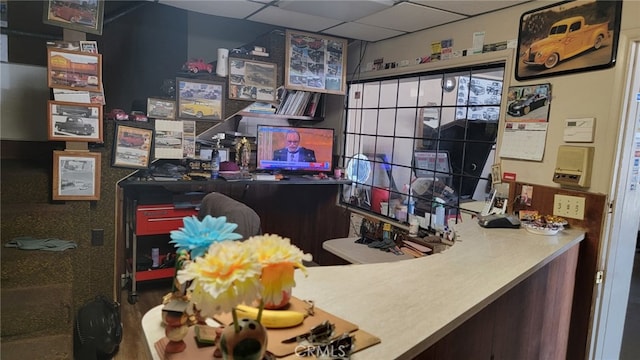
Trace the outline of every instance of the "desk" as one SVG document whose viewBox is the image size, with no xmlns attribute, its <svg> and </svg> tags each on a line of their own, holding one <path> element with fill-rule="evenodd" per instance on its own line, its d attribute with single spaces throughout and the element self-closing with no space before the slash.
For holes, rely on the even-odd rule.
<svg viewBox="0 0 640 360">
<path fill-rule="evenodd" d="M 574 228 L 567 229 L 554 236 L 543 236 L 531 234 L 524 229 L 487 229 L 479 227 L 476 222 L 466 221 L 454 227 L 461 239 L 445 252 L 417 259 L 369 264 L 309 267 L 307 277 L 297 270 L 294 293 L 298 298 L 312 299 L 324 310 L 351 322 L 381 338 L 381 343 L 353 355 L 352 360 L 387 359 L 411 359 L 421 354 L 428 358 L 446 359 L 453 358 L 490 358 L 496 351 L 502 355 L 495 358 L 518 359 L 536 356 L 556 359 L 565 357 L 578 249 L 578 245 L 584 238 L 584 230 Z M 145 337 L 150 329 L 145 328 Z"/>
<path fill-rule="evenodd" d="M 196 181 L 177 180 L 169 181 L 140 180 L 137 176 L 133 175 L 118 182 L 118 207 L 121 211 L 118 216 L 117 266 L 119 274 L 124 274 L 127 279 L 132 279 L 132 273 L 126 269 L 127 259 L 136 258 L 151 254 L 151 246 L 149 241 L 137 242 L 140 247 L 135 257 L 133 251 L 133 237 L 135 233 L 135 210 L 140 205 L 173 204 L 177 208 L 190 207 L 197 208 L 205 195 L 211 192 L 220 192 L 251 207 L 260 216 L 263 233 L 276 234 L 291 239 L 292 243 L 313 256 L 314 262 L 324 265 L 334 264 L 337 260 L 334 256 L 322 249 L 322 242 L 329 239 L 340 238 L 349 235 L 349 212 L 338 205 L 338 197 L 341 193 L 341 184 L 350 184 L 350 180 L 322 179 L 317 180 L 299 176 L 292 176 L 289 180 L 273 181 L 227 181 L 220 179 Z M 168 234 L 152 245 L 160 248 L 161 254 L 175 251 L 168 243 L 169 239 Z M 137 300 L 133 281 L 129 302 L 133 303 Z"/>
<path fill-rule="evenodd" d="M 343 238 L 328 240 L 322 243 L 323 248 L 337 256 L 346 260 L 353 264 L 377 263 L 399 261 L 402 260 L 413 259 L 414 257 L 406 254 L 400 255 L 396 255 L 391 252 L 386 252 L 376 248 L 370 248 L 364 244 L 354 243 L 359 237 L 351 237 L 349 238 Z"/>
</svg>

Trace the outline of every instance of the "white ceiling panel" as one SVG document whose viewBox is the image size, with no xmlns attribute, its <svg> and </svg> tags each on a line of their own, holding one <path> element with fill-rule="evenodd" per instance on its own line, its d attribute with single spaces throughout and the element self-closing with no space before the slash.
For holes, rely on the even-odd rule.
<svg viewBox="0 0 640 360">
<path fill-rule="evenodd" d="M 270 6 L 246 19 L 250 20 L 284 27 L 316 32 L 337 25 L 343 21 L 332 19 L 290 11 L 271 6 Z"/>
<path fill-rule="evenodd" d="M 395 6 L 377 13 L 357 20 L 356 22 L 364 24 L 370 25 L 402 31 L 411 32 L 466 18 L 465 16 L 426 7 L 410 3 L 400 3 Z"/>
<path fill-rule="evenodd" d="M 501 9 L 529 1 L 530 0 L 521 0 L 517 1 L 511 0 L 498 0 L 484 1 L 462 0 L 417 0 L 411 0 L 411 2 L 448 11 L 471 16 L 472 15 L 476 15 Z"/>
<path fill-rule="evenodd" d="M 414 32 L 489 12 L 495 11 L 534 0 L 158 0 L 160 3 L 195 12 L 225 17 L 250 20 L 296 30 L 328 34 L 347 38 L 374 42 L 397 36 L 409 32 Z"/>
<path fill-rule="evenodd" d="M 347 38 L 363 40 L 373 42 L 405 34 L 405 32 L 383 28 L 369 25 L 352 22 L 344 23 L 332 28 L 323 31 L 323 33 Z"/>
<path fill-rule="evenodd" d="M 282 0 L 277 3 L 280 8 L 303 13 L 308 14 L 345 21 L 352 21 L 372 14 L 393 6 L 393 1 L 361 1 L 321 0 Z"/>
<path fill-rule="evenodd" d="M 212 15 L 233 18 L 242 19 L 259 10 L 266 5 L 260 3 L 241 0 L 215 0 L 211 1 L 193 0 L 159 0 L 159 3 L 191 11 Z"/>
</svg>

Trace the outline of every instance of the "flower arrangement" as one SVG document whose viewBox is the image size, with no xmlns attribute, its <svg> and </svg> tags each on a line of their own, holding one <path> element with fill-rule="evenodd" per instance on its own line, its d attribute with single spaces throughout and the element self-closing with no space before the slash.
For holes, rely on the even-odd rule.
<svg viewBox="0 0 640 360">
<path fill-rule="evenodd" d="M 302 261 L 311 261 L 313 256 L 304 253 L 298 248 L 290 243 L 290 239 L 268 234 L 252 237 L 244 241 L 234 241 L 241 239 L 241 235 L 232 232 L 237 228 L 236 224 L 226 222 L 226 216 L 215 218 L 208 215 L 200 222 L 195 216 L 184 218 L 184 227 L 171 232 L 171 242 L 181 251 L 188 251 L 192 257 L 177 268 L 176 279 L 179 284 L 185 285 L 188 298 L 199 309 L 201 316 L 212 316 L 226 312 L 232 312 L 235 324 L 237 319 L 235 309 L 239 304 L 251 304 L 258 300 L 261 311 L 265 303 L 280 303 L 285 293 L 289 293 L 295 284 L 293 270 L 300 269 L 306 274 L 306 269 Z"/>
</svg>

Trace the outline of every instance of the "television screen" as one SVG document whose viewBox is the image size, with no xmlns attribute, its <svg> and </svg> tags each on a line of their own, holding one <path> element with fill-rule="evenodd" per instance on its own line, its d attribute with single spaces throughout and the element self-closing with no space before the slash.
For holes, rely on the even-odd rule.
<svg viewBox="0 0 640 360">
<path fill-rule="evenodd" d="M 332 170 L 334 130 L 325 128 L 297 127 L 258 125 L 257 134 L 257 169 L 264 171 L 320 172 L 327 172 Z"/>
</svg>

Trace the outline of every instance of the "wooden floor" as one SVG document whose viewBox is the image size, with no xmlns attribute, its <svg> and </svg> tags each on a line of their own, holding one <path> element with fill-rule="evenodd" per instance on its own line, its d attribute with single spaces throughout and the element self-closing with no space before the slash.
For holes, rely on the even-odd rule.
<svg viewBox="0 0 640 360">
<path fill-rule="evenodd" d="M 142 330 L 141 323 L 142 318 L 148 310 L 162 303 L 162 297 L 170 291 L 171 287 L 171 280 L 154 281 L 139 283 L 137 287 L 137 302 L 133 305 L 128 303 L 127 299 L 128 295 L 128 290 L 122 290 L 121 314 L 123 326 L 123 337 L 118 351 L 113 358 L 115 360 L 141 360 L 152 359 Z"/>
</svg>

